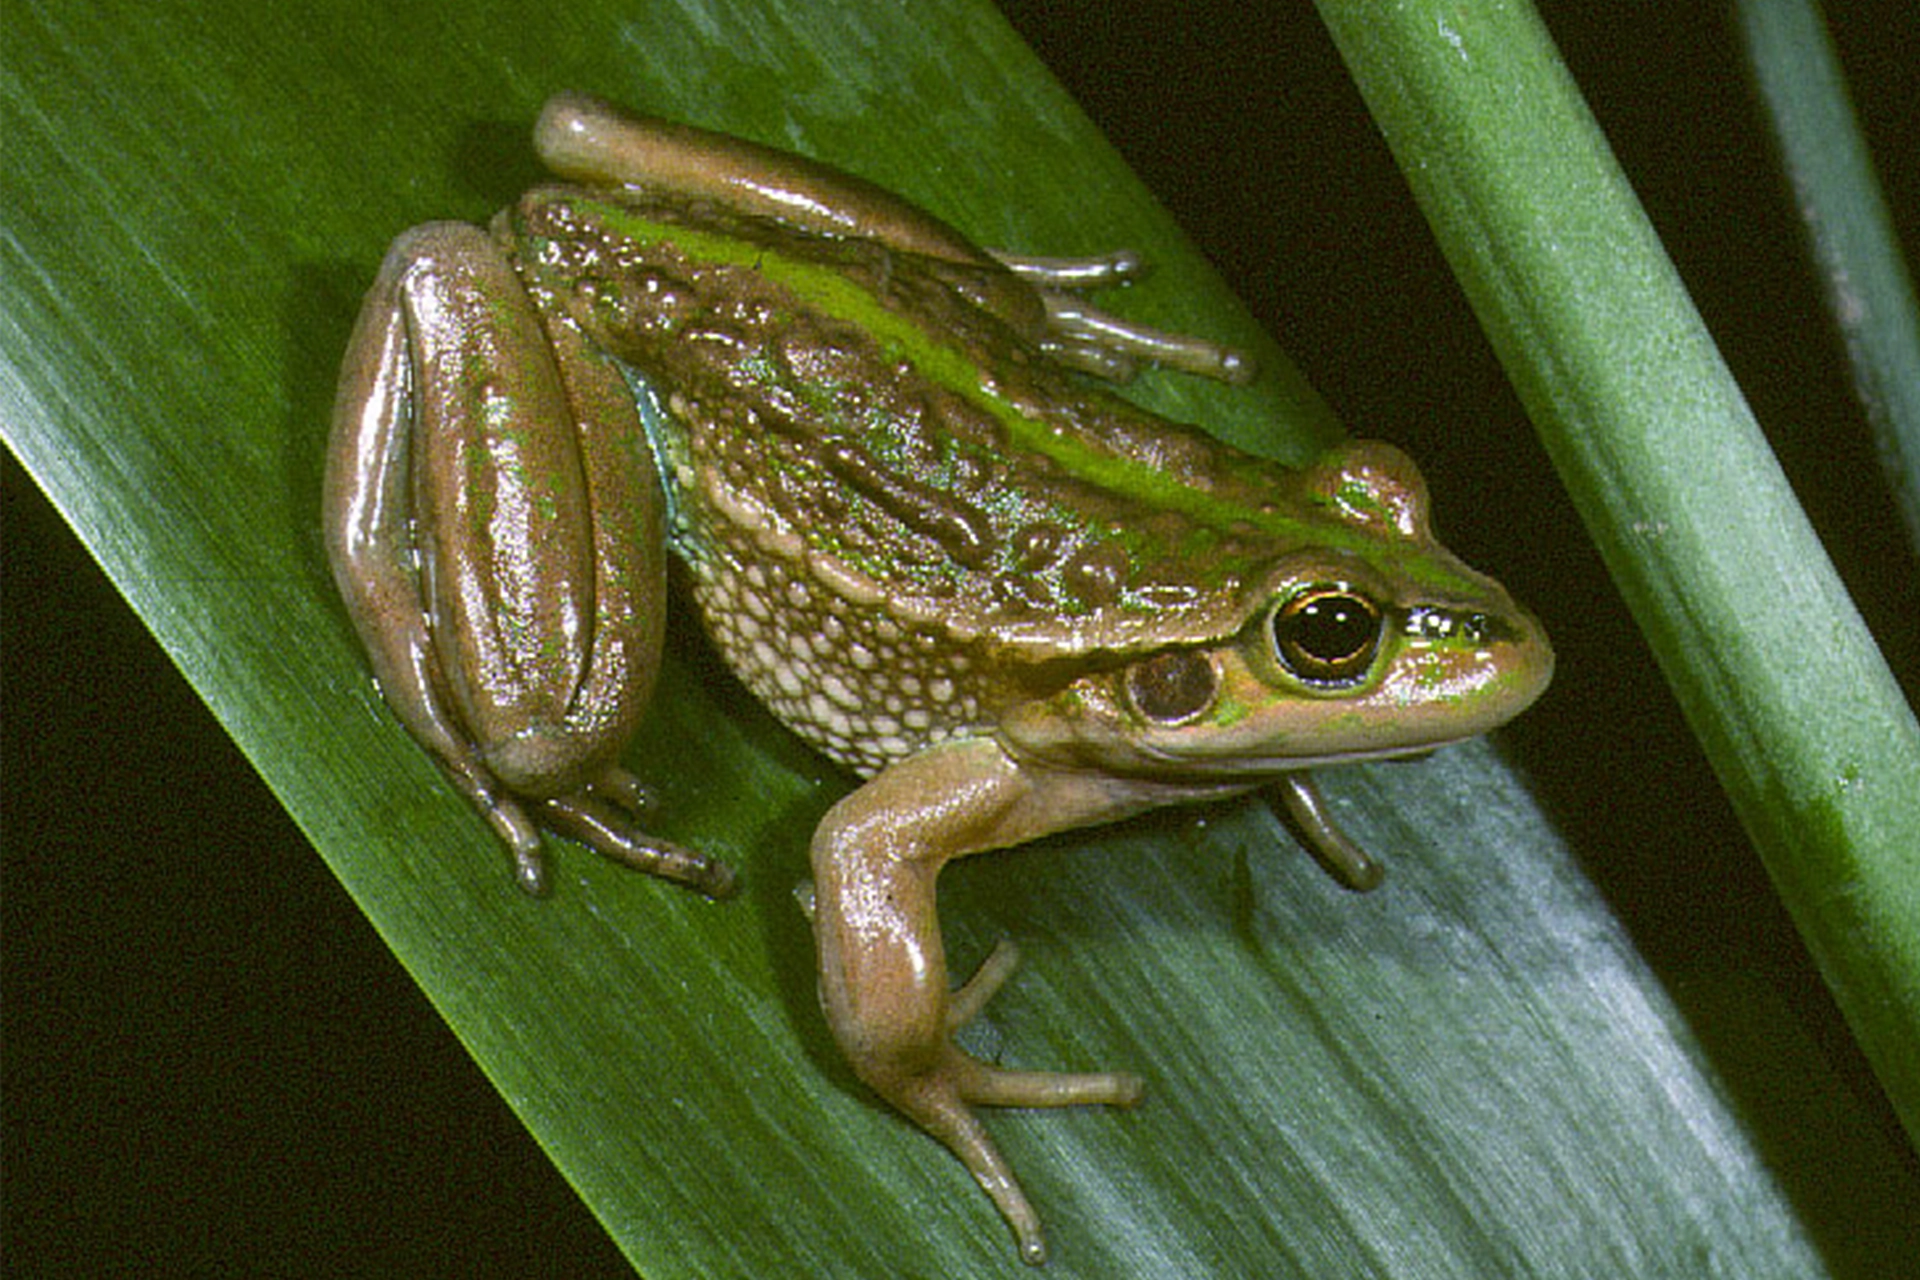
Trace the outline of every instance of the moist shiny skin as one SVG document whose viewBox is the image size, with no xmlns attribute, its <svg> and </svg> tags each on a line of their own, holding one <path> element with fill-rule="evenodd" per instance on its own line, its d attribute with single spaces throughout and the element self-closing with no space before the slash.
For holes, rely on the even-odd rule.
<svg viewBox="0 0 1920 1280">
<path fill-rule="evenodd" d="M 1124 283 L 1140 270 L 1132 254 L 1061 260 L 994 256 L 904 199 L 800 157 L 563 94 L 542 112 L 535 146 L 566 184 L 534 189 L 488 227 L 430 222 L 396 238 L 368 295 L 344 359 L 328 459 L 325 519 L 336 583 L 390 708 L 510 850 L 523 888 L 546 891 L 546 835 L 567 836 L 639 870 L 724 898 L 739 887 L 727 865 L 648 831 L 644 787 L 621 760 L 647 723 L 677 559 L 704 630 L 745 685 L 799 735 L 865 779 L 824 814 L 808 847 L 821 1012 L 858 1079 L 956 1155 L 1007 1222 L 1024 1261 L 1046 1258 L 1041 1219 L 973 1108 L 1134 1103 L 1143 1087 L 1131 1074 L 1022 1072 L 971 1057 L 952 1040 L 1014 970 L 1009 948 L 955 990 L 947 975 L 935 893 L 949 861 L 1169 805 L 1267 789 L 1323 864 L 1352 889 L 1378 883 L 1380 867 L 1335 826 L 1308 773 L 1321 766 L 1419 753 L 1499 726 L 1537 698 L 1553 669 L 1545 633 L 1500 587 L 1439 545 L 1419 470 L 1390 445 L 1353 440 L 1299 470 L 1256 458 L 1129 405 L 1090 376 L 1123 377 L 1141 361 L 1236 382 L 1252 372 L 1236 351 L 1099 312 L 1073 291 Z M 755 865 L 777 889 L 801 875 L 794 851 L 771 849 Z"/>
</svg>

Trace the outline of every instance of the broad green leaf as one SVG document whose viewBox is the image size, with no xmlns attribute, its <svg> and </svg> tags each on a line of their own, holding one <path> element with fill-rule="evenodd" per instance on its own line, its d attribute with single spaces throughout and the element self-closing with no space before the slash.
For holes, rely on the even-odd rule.
<svg viewBox="0 0 1920 1280">
<path fill-rule="evenodd" d="M 1150 376 L 1135 394 L 1248 446 L 1302 458 L 1332 433 L 1327 413 L 993 11 L 979 4 L 582 3 L 538 16 L 501 4 L 113 4 L 9 7 L 0 62 L 0 422 L 7 440 L 242 747 L 439 1010 L 644 1276 L 1018 1274 L 1007 1233 L 957 1165 L 866 1097 L 840 1062 L 814 1007 L 811 944 L 792 898 L 812 823 L 849 785 L 733 687 L 694 635 L 678 635 L 663 696 L 631 760 L 660 790 L 660 830 L 736 862 L 749 882 L 742 900 L 718 907 L 563 848 L 551 901 L 517 895 L 501 852 L 378 703 L 331 588 L 316 532 L 320 458 L 336 363 L 361 292 L 394 232 L 430 217 L 482 219 L 537 177 L 524 132 L 544 95 L 568 87 L 808 152 L 912 195 L 986 243 L 1038 252 L 1140 247 L 1162 268 L 1116 303 L 1129 314 L 1253 345 L 1270 375 L 1246 391 Z M 962 969 L 1009 936 L 1027 961 L 973 1033 L 975 1048 L 1023 1067 L 1128 1067 L 1148 1075 L 1150 1098 L 1136 1113 L 996 1114 L 988 1119 L 1048 1220 L 1055 1276 L 1885 1274 L 1920 1195 L 1912 1165 L 1762 976 L 1715 973 L 1711 1042 L 1700 1033 L 1701 998 L 1677 1001 L 1586 868 L 1596 790 L 1554 805 L 1538 800 L 1526 759 L 1576 730 L 1557 725 L 1446 752 L 1425 764 L 1328 772 L 1325 787 L 1353 833 L 1392 865 L 1388 887 L 1359 899 L 1325 882 L 1258 804 L 1176 813 L 955 867 L 942 885 L 950 954 Z M 1839 1191 L 1810 1192 L 1809 1146 L 1837 1150 Z M 1497 506 L 1501 488 L 1454 476 L 1450 493 Z M 1761 1082 L 1729 1038 L 1768 1045 Z M 1754 1107 L 1754 1094 L 1785 1080 L 1792 1105 Z"/>
</svg>

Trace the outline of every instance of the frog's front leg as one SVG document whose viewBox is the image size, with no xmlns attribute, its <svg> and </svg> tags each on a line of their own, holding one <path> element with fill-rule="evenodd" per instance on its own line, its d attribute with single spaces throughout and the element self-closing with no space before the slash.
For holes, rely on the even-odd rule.
<svg viewBox="0 0 1920 1280">
<path fill-rule="evenodd" d="M 628 390 L 562 309 L 527 291 L 504 250 L 479 228 L 445 222 L 416 228 L 396 240 L 363 307 L 346 359 L 329 454 L 326 505 L 329 550 L 338 584 L 390 706 L 512 848 L 523 888 L 543 890 L 540 826 L 579 838 L 621 861 L 717 895 L 732 886 L 728 868 L 643 834 L 632 821 L 641 790 L 616 760 L 644 708 L 662 643 L 664 572 L 659 481 Z"/>
<path fill-rule="evenodd" d="M 1046 1254 L 1038 1217 L 1000 1153 L 971 1109 L 972 1105 L 1053 1106 L 1092 1103 L 1126 1106 L 1138 1101 L 1142 1083 L 1126 1074 L 1058 1074 L 1004 1070 L 979 1061 L 955 1045 L 950 1034 L 978 1011 L 1012 969 L 1008 953 L 998 951 L 965 987 L 950 992 L 935 901 L 935 881 L 942 865 L 956 857 L 1024 842 L 1044 834 L 1105 821 L 1168 802 L 1170 787 L 1023 765 L 989 739 L 935 748 L 888 768 L 828 812 L 813 840 L 814 919 L 823 1007 L 838 1042 L 862 1081 L 956 1153 L 986 1191 L 1012 1228 L 1025 1261 L 1040 1263 Z"/>
</svg>

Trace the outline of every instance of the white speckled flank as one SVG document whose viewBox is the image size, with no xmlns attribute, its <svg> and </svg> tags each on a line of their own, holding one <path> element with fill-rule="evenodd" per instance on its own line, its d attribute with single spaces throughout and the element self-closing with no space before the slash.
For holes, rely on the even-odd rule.
<svg viewBox="0 0 1920 1280">
<path fill-rule="evenodd" d="M 693 590 L 708 632 L 735 673 L 780 720 L 828 756 L 866 777 L 927 747 L 982 727 L 982 699 L 976 657 L 946 634 L 904 626 L 849 599 L 837 589 L 852 575 L 843 569 L 817 578 L 807 560 L 767 555 L 752 534 L 723 519 L 709 526 L 720 538 L 693 572 Z"/>
</svg>

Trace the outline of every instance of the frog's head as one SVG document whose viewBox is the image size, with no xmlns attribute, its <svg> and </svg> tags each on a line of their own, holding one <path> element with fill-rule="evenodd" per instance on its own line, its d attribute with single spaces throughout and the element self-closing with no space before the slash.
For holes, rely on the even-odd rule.
<svg viewBox="0 0 1920 1280">
<path fill-rule="evenodd" d="M 1517 715 L 1536 699 L 1549 681 L 1554 659 L 1543 629 L 1499 584 L 1463 564 L 1432 537 L 1425 484 L 1410 460 L 1388 445 L 1352 441 L 1301 474 L 1288 509 L 1294 532 L 1265 564 L 1251 567 L 1234 628 L 1183 638 L 1093 664 L 1065 686 L 1014 709 L 1000 725 L 1005 740 L 1022 754 L 1073 767 L 1173 779 L 1232 782 L 1319 764 L 1413 754 L 1484 733 Z"/>
</svg>

